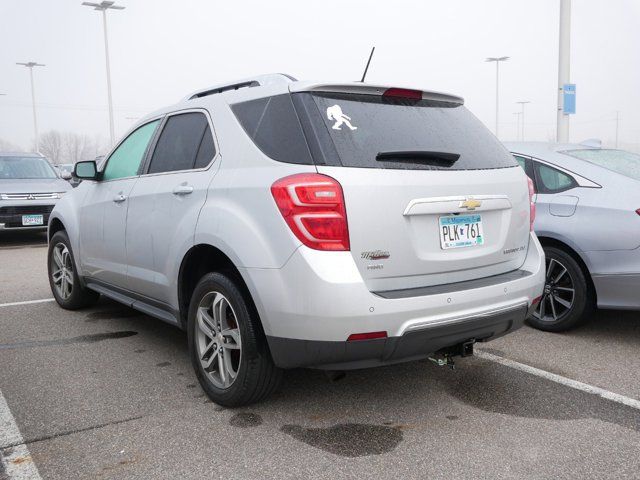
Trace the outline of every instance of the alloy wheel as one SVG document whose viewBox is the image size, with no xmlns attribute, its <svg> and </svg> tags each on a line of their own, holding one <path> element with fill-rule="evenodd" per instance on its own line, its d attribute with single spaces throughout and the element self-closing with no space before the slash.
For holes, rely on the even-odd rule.
<svg viewBox="0 0 640 480">
<path fill-rule="evenodd" d="M 198 358 L 205 373 L 214 385 L 219 388 L 225 389 L 231 386 L 237 377 L 240 368 L 241 358 L 241 336 L 236 315 L 228 299 L 221 292 L 210 292 L 202 298 L 198 306 L 196 317 L 196 337 Z"/>
<path fill-rule="evenodd" d="M 58 295 L 61 299 L 66 300 L 72 295 L 74 281 L 73 264 L 68 247 L 63 243 L 57 243 L 53 249 L 51 274 L 54 286 Z"/>
<path fill-rule="evenodd" d="M 546 322 L 556 322 L 565 317 L 571 310 L 573 306 L 575 297 L 575 287 L 573 279 L 566 266 L 554 258 L 547 258 L 546 263 L 546 279 L 543 294 L 541 300 L 533 315 L 539 320 Z"/>
</svg>

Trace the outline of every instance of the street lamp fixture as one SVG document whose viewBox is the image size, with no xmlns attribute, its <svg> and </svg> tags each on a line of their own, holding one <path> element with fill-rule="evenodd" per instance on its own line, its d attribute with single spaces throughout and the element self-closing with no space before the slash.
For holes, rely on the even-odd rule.
<svg viewBox="0 0 640 480">
<path fill-rule="evenodd" d="M 124 6 L 115 5 L 115 2 L 110 0 L 105 0 L 99 3 L 89 2 L 82 2 L 82 5 L 92 7 L 96 10 L 102 12 L 103 18 L 104 40 L 105 46 L 106 68 L 107 79 L 108 99 L 110 130 L 110 135 L 111 145 L 113 145 L 115 141 L 112 96 L 111 86 L 109 54 L 107 28 L 107 19 L 106 12 L 111 9 L 116 10 L 124 10 Z"/>
<path fill-rule="evenodd" d="M 505 56 L 500 57 L 490 57 L 486 58 L 485 62 L 495 62 L 496 66 L 496 115 L 495 134 L 497 138 L 499 135 L 499 66 L 500 62 L 506 61 L 511 57 Z"/>
<path fill-rule="evenodd" d="M 16 65 L 24 66 L 29 69 L 30 77 L 31 88 L 32 104 L 33 117 L 34 129 L 34 138 L 35 144 L 34 148 L 35 152 L 39 152 L 39 140 L 37 120 L 36 110 L 35 93 L 33 74 L 33 67 L 44 67 L 44 64 L 40 64 L 36 62 L 31 61 L 29 62 L 17 62 Z"/>
</svg>

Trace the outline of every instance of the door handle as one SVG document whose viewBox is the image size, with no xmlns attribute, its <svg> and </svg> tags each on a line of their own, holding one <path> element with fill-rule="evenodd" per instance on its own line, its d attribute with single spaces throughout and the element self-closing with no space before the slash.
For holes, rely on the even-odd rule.
<svg viewBox="0 0 640 480">
<path fill-rule="evenodd" d="M 173 190 L 173 194 L 176 195 L 184 195 L 191 194 L 194 190 L 193 186 L 187 185 L 177 185 Z"/>
<path fill-rule="evenodd" d="M 112 200 L 116 203 L 120 203 L 125 201 L 126 199 L 126 197 L 121 193 L 117 195 Z"/>
</svg>

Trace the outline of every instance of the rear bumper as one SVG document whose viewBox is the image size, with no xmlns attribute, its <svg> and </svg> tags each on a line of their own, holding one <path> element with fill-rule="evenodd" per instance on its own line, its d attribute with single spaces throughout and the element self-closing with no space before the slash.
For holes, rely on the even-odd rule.
<svg viewBox="0 0 640 480">
<path fill-rule="evenodd" d="M 284 367 L 300 366 L 357 368 L 419 358 L 438 350 L 473 338 L 486 341 L 514 330 L 521 325 L 534 298 L 541 295 L 544 283 L 544 253 L 536 237 L 532 234 L 526 260 L 519 271 L 500 276 L 420 291 L 402 293 L 397 299 L 389 292 L 371 292 L 364 283 L 350 252 L 320 252 L 303 247 L 299 248 L 281 269 L 241 269 L 260 315 L 275 364 Z M 353 343 L 346 340 L 352 333 L 387 332 L 388 339 Z"/>
<path fill-rule="evenodd" d="M 486 342 L 511 332 L 521 327 L 527 315 L 529 306 L 525 304 L 505 310 L 488 313 L 483 316 L 430 326 L 420 330 L 409 332 L 401 336 L 382 339 L 350 342 L 344 341 L 340 342 L 301 340 L 276 337 L 267 337 L 273 358 L 281 368 L 311 367 L 336 370 L 346 370 L 373 367 L 421 359 L 444 348 L 472 341 Z"/>
</svg>

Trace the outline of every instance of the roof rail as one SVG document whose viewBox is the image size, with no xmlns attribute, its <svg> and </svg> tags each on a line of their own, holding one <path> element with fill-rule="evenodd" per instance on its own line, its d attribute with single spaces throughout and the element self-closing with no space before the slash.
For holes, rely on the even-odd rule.
<svg viewBox="0 0 640 480">
<path fill-rule="evenodd" d="M 190 94 L 182 100 L 190 100 L 216 94 L 222 93 L 226 91 L 235 90 L 242 88 L 248 88 L 267 85 L 288 84 L 297 80 L 290 75 L 277 73 L 273 74 L 259 75 L 257 76 L 220 84 L 209 87 L 205 89 L 196 91 Z"/>
</svg>

